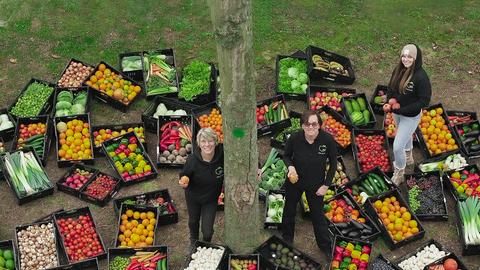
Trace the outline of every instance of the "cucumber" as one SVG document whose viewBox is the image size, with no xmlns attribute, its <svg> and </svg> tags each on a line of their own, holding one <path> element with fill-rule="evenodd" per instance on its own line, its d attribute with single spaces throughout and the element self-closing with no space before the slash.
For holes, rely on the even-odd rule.
<svg viewBox="0 0 480 270">
<path fill-rule="evenodd" d="M 360 183 L 359 189 L 360 193 L 363 192 L 367 194 L 367 196 L 369 192 L 362 186 L 361 185 Z"/>
<path fill-rule="evenodd" d="M 369 180 L 378 191 L 377 195 L 378 194 L 379 194 L 383 192 L 383 188 L 380 184 L 379 182 L 378 184 L 378 180 L 374 178 L 369 175 L 368 174 L 368 178 Z"/>
<path fill-rule="evenodd" d="M 373 180 L 372 180 L 368 177 L 367 176 L 366 180 L 364 180 L 372 189 L 374 191 L 374 195 L 377 195 L 381 193 L 381 192 L 376 185 Z"/>
<path fill-rule="evenodd" d="M 368 194 L 366 195 L 373 196 L 374 194 L 373 188 L 372 190 L 371 187 L 368 186 L 365 180 L 363 181 L 361 181 L 360 184 L 365 190 L 365 192 Z"/>
<path fill-rule="evenodd" d="M 25 143 L 27 143 L 32 142 L 36 140 L 40 139 L 44 140 L 43 139 L 45 135 L 46 134 L 39 134 L 32 136 L 25 141 Z"/>
<path fill-rule="evenodd" d="M 379 175 L 372 173 L 370 175 L 379 182 L 382 187 L 383 190 L 386 191 L 388 190 L 388 186 L 387 186 L 384 178 L 379 176 Z"/>
</svg>

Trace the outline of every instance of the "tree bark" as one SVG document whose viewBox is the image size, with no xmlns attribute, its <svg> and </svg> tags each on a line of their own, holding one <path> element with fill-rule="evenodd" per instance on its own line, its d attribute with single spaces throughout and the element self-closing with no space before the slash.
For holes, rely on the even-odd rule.
<svg viewBox="0 0 480 270">
<path fill-rule="evenodd" d="M 225 242 L 234 252 L 243 253 L 250 252 L 259 245 L 260 235 L 258 201 L 258 184 L 256 176 L 258 166 L 257 135 L 255 116 L 256 98 L 254 83 L 254 77 L 252 19 L 252 4 L 250 0 L 209 0 L 211 14 L 217 46 L 217 57 L 219 64 L 221 92 L 220 98 L 223 121 L 225 160 Z"/>
</svg>

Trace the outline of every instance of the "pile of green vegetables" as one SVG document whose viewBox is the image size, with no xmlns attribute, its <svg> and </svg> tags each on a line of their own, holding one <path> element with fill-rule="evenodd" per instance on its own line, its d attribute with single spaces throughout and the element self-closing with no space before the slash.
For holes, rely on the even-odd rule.
<svg viewBox="0 0 480 270">
<path fill-rule="evenodd" d="M 259 193 L 265 195 L 266 195 L 268 191 L 273 190 L 280 190 L 285 181 L 287 172 L 287 167 L 282 159 L 278 158 L 278 153 L 276 149 L 272 148 L 266 162 L 265 163 L 261 170 L 262 174 L 261 178 L 261 182 L 259 184 Z"/>
<path fill-rule="evenodd" d="M 301 129 L 300 118 L 290 118 L 291 124 L 291 126 L 283 130 L 277 134 L 275 136 L 275 140 L 276 140 L 283 143 L 286 142 L 286 141 L 290 135 L 291 134 Z"/>
<path fill-rule="evenodd" d="M 139 55 L 134 55 L 132 56 L 127 56 L 123 57 L 121 61 L 122 71 L 123 72 L 133 71 L 142 70 L 142 65 L 141 56 Z"/>
<path fill-rule="evenodd" d="M 480 197 L 469 197 L 464 201 L 459 201 L 459 206 L 461 219 L 463 224 L 463 235 L 465 239 L 465 244 L 470 245 L 480 245 Z"/>
<path fill-rule="evenodd" d="M 61 91 L 57 96 L 55 108 L 56 112 L 55 113 L 55 117 L 64 116 L 76 115 L 85 113 L 86 109 L 86 105 L 88 96 L 87 91 L 80 91 L 74 95 L 71 91 Z"/>
<path fill-rule="evenodd" d="M 39 115 L 45 104 L 53 92 L 54 88 L 44 84 L 36 82 L 31 83 L 17 101 L 13 108 L 11 109 L 10 113 L 15 116 L 20 117 L 31 117 Z"/>
<path fill-rule="evenodd" d="M 267 213 L 266 222 L 271 223 L 280 223 L 282 222 L 283 212 L 285 201 L 285 197 L 281 194 L 269 194 L 267 198 L 267 206 L 268 208 Z"/>
<path fill-rule="evenodd" d="M 279 63 L 278 86 L 278 91 L 282 93 L 301 94 L 305 94 L 308 87 L 308 83 L 309 79 L 307 73 L 307 62 L 308 61 L 296 58 L 288 57 L 280 60 Z"/>
<path fill-rule="evenodd" d="M 209 93 L 210 89 L 211 67 L 208 63 L 197 60 L 193 61 L 183 69 L 182 80 L 181 85 L 181 89 L 178 95 L 179 97 L 184 99 L 187 101 L 191 101 L 200 95 L 207 94 Z"/>
<path fill-rule="evenodd" d="M 145 79 L 146 87 L 146 92 L 148 96 L 155 95 L 178 92 L 178 89 L 176 86 L 176 70 L 173 64 L 173 56 L 169 56 L 161 54 L 150 54 L 146 53 L 144 56 L 144 67 L 146 75 Z"/>
</svg>

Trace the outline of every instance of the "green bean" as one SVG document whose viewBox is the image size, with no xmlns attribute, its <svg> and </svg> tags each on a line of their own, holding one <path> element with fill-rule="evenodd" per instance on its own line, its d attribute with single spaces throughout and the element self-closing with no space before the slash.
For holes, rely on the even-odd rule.
<svg viewBox="0 0 480 270">
<path fill-rule="evenodd" d="M 13 108 L 12 107 L 11 113 L 18 117 L 31 117 L 39 115 L 42 109 L 54 90 L 53 87 L 40 83 L 36 82 L 30 84 L 18 100 Z"/>
</svg>

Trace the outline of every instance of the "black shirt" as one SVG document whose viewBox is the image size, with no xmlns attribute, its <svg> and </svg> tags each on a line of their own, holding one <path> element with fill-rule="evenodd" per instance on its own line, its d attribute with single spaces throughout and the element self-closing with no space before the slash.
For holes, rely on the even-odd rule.
<svg viewBox="0 0 480 270">
<path fill-rule="evenodd" d="M 294 166 L 299 177 L 298 182 L 294 184 L 303 189 L 316 190 L 323 185 L 329 186 L 332 182 L 337 166 L 337 147 L 334 138 L 326 132 L 320 129 L 318 136 L 316 138 L 312 144 L 308 143 L 303 130 L 297 132 L 291 135 L 287 141 L 284 156 L 284 161 L 287 166 Z M 328 158 L 330 166 L 326 176 L 325 173 L 327 160 Z"/>
<path fill-rule="evenodd" d="M 189 177 L 190 180 L 188 186 L 185 191 L 187 196 L 191 196 L 201 203 L 205 203 L 217 200 L 222 188 L 224 177 L 224 157 L 222 144 L 215 147 L 214 157 L 210 162 L 204 161 L 202 157 L 199 149 L 189 156 L 180 174 L 180 177 L 185 176 Z"/>
</svg>

